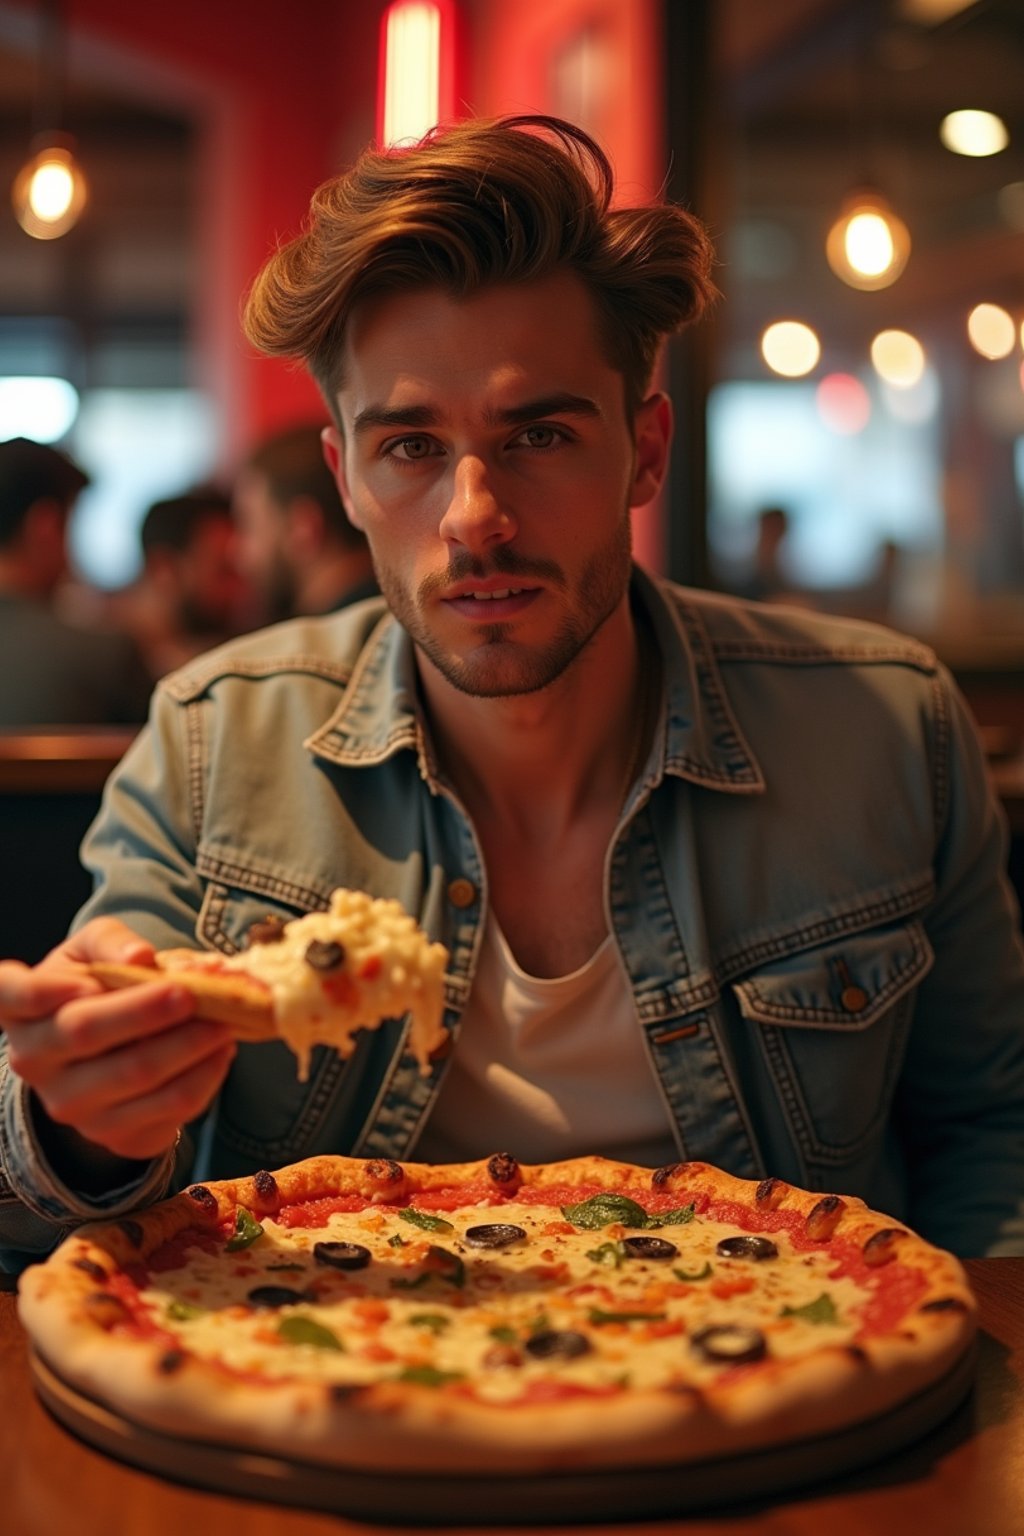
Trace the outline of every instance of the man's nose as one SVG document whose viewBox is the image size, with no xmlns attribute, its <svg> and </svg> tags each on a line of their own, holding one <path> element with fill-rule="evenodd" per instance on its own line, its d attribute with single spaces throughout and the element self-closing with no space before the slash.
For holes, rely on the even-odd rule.
<svg viewBox="0 0 1024 1536">
<path fill-rule="evenodd" d="M 451 542 L 474 548 L 481 548 L 489 544 L 506 542 L 514 536 L 516 529 L 515 518 L 501 494 L 494 470 L 481 457 L 468 455 L 457 460 L 454 469 L 451 497 L 440 524 L 441 537 Z"/>
</svg>

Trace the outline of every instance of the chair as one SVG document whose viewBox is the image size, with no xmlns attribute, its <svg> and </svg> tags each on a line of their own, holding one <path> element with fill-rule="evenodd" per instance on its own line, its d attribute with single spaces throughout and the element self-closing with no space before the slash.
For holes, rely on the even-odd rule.
<svg viewBox="0 0 1024 1536">
<path fill-rule="evenodd" d="M 0 732 L 0 958 L 16 958 L 34 964 L 65 936 L 72 917 L 90 893 L 91 881 L 79 860 L 79 845 L 98 808 L 106 779 L 136 734 L 136 728 L 75 728 Z"/>
</svg>

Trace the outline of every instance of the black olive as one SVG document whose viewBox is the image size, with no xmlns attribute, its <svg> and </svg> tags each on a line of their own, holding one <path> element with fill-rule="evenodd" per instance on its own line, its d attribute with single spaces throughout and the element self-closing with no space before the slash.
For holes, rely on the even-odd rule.
<svg viewBox="0 0 1024 1536">
<path fill-rule="evenodd" d="M 765 1356 L 767 1349 L 765 1337 L 757 1328 L 731 1324 L 707 1326 L 692 1336 L 691 1347 L 708 1361 L 716 1363 L 745 1364 L 760 1360 Z"/>
<path fill-rule="evenodd" d="M 778 1247 L 770 1240 L 759 1235 L 743 1234 L 723 1239 L 716 1246 L 716 1253 L 723 1258 L 746 1259 L 757 1261 L 778 1258 Z"/>
<path fill-rule="evenodd" d="M 572 1330 L 543 1330 L 534 1334 L 525 1342 L 524 1347 L 527 1354 L 536 1359 L 568 1359 L 580 1356 L 590 1351 L 592 1345 L 585 1335 Z"/>
<path fill-rule="evenodd" d="M 371 1259 L 370 1250 L 360 1244 L 338 1241 L 321 1241 L 313 1245 L 313 1256 L 317 1263 L 345 1270 L 353 1270 L 366 1267 Z"/>
<path fill-rule="evenodd" d="M 343 946 L 335 941 L 311 940 L 304 953 L 305 962 L 315 971 L 326 972 L 339 968 L 344 963 L 345 953 Z"/>
<path fill-rule="evenodd" d="M 517 1225 L 505 1223 L 494 1223 L 475 1226 L 467 1229 L 464 1235 L 466 1242 L 473 1247 L 488 1248 L 502 1247 L 514 1242 L 525 1240 L 527 1236 L 526 1231 Z"/>
<path fill-rule="evenodd" d="M 678 1256 L 679 1250 L 675 1244 L 667 1240 L 651 1236 L 632 1236 L 621 1239 L 621 1248 L 626 1257 L 638 1259 L 668 1260 Z"/>
<path fill-rule="evenodd" d="M 247 1299 L 253 1305 L 260 1308 L 276 1308 L 303 1302 L 308 1299 L 303 1293 L 289 1287 L 274 1285 L 264 1285 L 256 1287 L 248 1292 Z"/>
</svg>

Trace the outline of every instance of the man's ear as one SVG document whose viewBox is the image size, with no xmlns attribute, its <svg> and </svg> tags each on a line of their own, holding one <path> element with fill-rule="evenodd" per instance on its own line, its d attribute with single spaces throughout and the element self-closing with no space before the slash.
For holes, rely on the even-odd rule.
<svg viewBox="0 0 1024 1536">
<path fill-rule="evenodd" d="M 635 463 L 629 505 L 633 507 L 645 506 L 656 496 L 664 480 L 673 430 L 673 416 L 671 402 L 666 394 L 660 391 L 650 395 L 640 406 L 634 417 Z"/>
<path fill-rule="evenodd" d="M 339 429 L 332 425 L 322 429 L 321 440 L 324 457 L 336 483 L 341 501 L 350 522 L 359 530 L 363 531 L 361 523 L 355 511 L 349 490 L 345 464 L 345 444 L 343 436 Z"/>
</svg>

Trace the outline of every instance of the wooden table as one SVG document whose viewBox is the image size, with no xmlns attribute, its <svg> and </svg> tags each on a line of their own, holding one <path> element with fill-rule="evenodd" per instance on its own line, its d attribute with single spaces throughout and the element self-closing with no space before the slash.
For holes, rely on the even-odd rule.
<svg viewBox="0 0 1024 1536">
<path fill-rule="evenodd" d="M 655 1536 L 668 1532 L 702 1536 L 1008 1536 L 1024 1533 L 1024 1259 L 970 1261 L 967 1267 L 980 1301 L 982 1329 L 976 1390 L 955 1415 L 921 1441 L 863 1470 L 811 1490 L 689 1519 L 559 1528 L 568 1535 Z M 51 1536 L 67 1530 L 77 1536 L 221 1536 L 243 1528 L 247 1536 L 368 1536 L 399 1530 L 263 1503 L 252 1503 L 175 1484 L 117 1462 L 78 1442 L 49 1416 L 37 1400 L 30 1378 L 26 1340 L 16 1320 L 14 1295 L 0 1293 L 0 1529 L 4 1536 Z M 541 1536 L 555 1528 L 530 1527 Z"/>
</svg>

